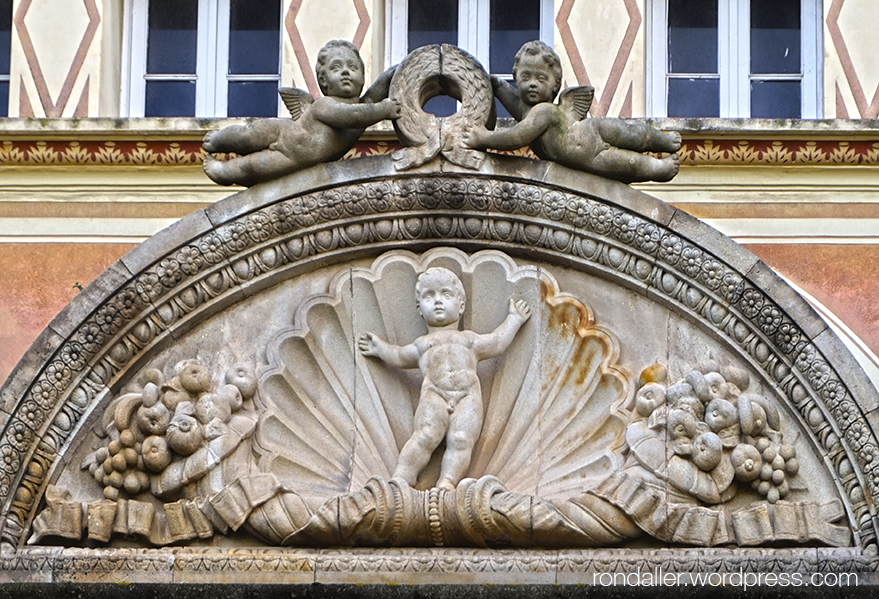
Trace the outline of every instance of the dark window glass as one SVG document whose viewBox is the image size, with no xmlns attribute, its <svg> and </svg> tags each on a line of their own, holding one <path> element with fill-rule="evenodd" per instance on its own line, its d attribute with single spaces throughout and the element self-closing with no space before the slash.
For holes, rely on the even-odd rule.
<svg viewBox="0 0 879 599">
<path fill-rule="evenodd" d="M 408 47 L 410 51 L 423 45 L 448 43 L 458 45 L 458 0 L 435 0 L 423 1 L 410 1 L 408 9 Z"/>
<path fill-rule="evenodd" d="M 0 117 L 8 117 L 8 107 L 9 85 L 9 81 L 0 81 Z"/>
<path fill-rule="evenodd" d="M 495 102 L 496 114 L 497 118 L 512 118 L 512 116 L 496 97 Z M 515 82 L 511 79 L 507 79 L 508 82 L 512 84 L 515 89 Z"/>
<path fill-rule="evenodd" d="M 719 79 L 714 78 L 706 79 L 696 79 L 670 78 L 668 84 L 667 117 L 719 117 Z"/>
<path fill-rule="evenodd" d="M 195 81 L 178 81 L 146 81 L 145 104 L 145 117 L 152 117 L 195 116 L 195 100 L 196 88 Z"/>
<path fill-rule="evenodd" d="M 437 96 L 430 99 L 423 107 L 424 111 L 440 117 L 449 116 L 458 111 L 457 101 L 455 99 L 448 96 Z"/>
<path fill-rule="evenodd" d="M 0 0 L 0 75 L 8 75 L 10 71 L 11 24 L 12 18 L 12 0 Z"/>
<path fill-rule="evenodd" d="M 801 118 L 801 81 L 751 81 L 751 118 Z"/>
<path fill-rule="evenodd" d="M 490 11 L 490 46 L 489 51 L 490 73 L 511 73 L 514 55 L 525 42 L 539 39 L 540 33 L 540 0 L 491 0 Z"/>
<path fill-rule="evenodd" d="M 276 117 L 278 112 L 278 84 L 274 81 L 233 81 L 228 84 L 228 116 L 233 117 Z"/>
<path fill-rule="evenodd" d="M 279 74 L 280 34 L 280 0 L 232 0 L 230 16 L 229 74 Z"/>
<path fill-rule="evenodd" d="M 668 0 L 668 65 L 669 73 L 718 73 L 718 4 L 716 0 Z"/>
<path fill-rule="evenodd" d="M 800 0 L 751 0 L 751 35 L 750 42 L 751 64 L 751 74 L 797 74 L 801 72 Z"/>
<path fill-rule="evenodd" d="M 149 14 L 147 58 L 147 72 L 151 74 L 195 74 L 196 70 L 198 13 L 198 0 L 149 0 Z"/>
</svg>

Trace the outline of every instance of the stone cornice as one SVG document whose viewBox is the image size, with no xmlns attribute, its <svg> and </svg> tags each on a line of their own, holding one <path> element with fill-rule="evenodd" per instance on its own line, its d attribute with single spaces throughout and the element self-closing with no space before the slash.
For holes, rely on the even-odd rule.
<svg viewBox="0 0 879 599">
<path fill-rule="evenodd" d="M 703 548 L 697 552 L 671 549 L 564 550 L 560 551 L 420 548 L 416 549 L 335 549 L 317 550 L 274 548 L 202 549 L 196 548 L 155 549 L 91 549 L 43 547 L 22 549 L 0 555 L 0 583 L 122 583 L 195 584 L 212 583 L 235 584 L 474 584 L 606 585 L 612 574 L 635 576 L 643 586 L 673 586 L 669 580 L 680 581 L 680 586 L 695 586 L 699 583 L 687 576 L 704 576 L 714 573 L 739 574 L 799 574 L 809 584 L 811 575 L 823 576 L 845 573 L 845 586 L 876 584 L 879 558 L 848 549 L 752 549 L 738 550 Z M 663 576 L 663 581 L 648 585 L 643 576 Z M 723 584 L 736 585 L 734 578 Z"/>
</svg>

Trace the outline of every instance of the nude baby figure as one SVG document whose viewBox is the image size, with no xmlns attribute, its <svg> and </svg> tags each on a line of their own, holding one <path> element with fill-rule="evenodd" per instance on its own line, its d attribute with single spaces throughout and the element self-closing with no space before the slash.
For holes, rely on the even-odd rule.
<svg viewBox="0 0 879 599">
<path fill-rule="evenodd" d="M 483 416 L 482 394 L 476 368 L 478 361 L 503 354 L 513 340 L 521 326 L 530 316 L 530 309 L 526 302 L 510 300 L 508 316 L 493 332 L 486 334 L 458 330 L 458 324 L 464 310 L 465 296 L 462 283 L 454 273 L 444 268 L 430 268 L 418 277 L 415 292 L 419 312 L 427 325 L 428 333 L 406 346 L 392 345 L 369 331 L 359 338 L 359 348 L 364 355 L 376 357 L 398 368 L 420 368 L 423 378 L 419 402 L 414 415 L 414 432 L 402 449 L 394 475 L 414 487 L 419 473 L 424 469 L 437 446 L 445 439 L 446 446 L 436 487 L 453 490 L 463 477 L 470 463 L 472 451 L 481 431 Z"/>
<path fill-rule="evenodd" d="M 576 169 L 628 183 L 638 181 L 669 181 L 679 171 L 679 159 L 676 153 L 681 148 L 681 135 L 676 132 L 665 132 L 643 123 L 632 123 L 613 118 L 586 118 L 595 91 L 590 87 L 573 87 L 562 92 L 558 104 L 551 103 L 560 90 L 562 73 L 561 63 L 556 53 L 543 42 L 533 41 L 523 45 L 516 55 L 512 72 L 518 91 L 505 81 L 493 76 L 492 80 L 496 96 L 518 122 L 511 128 L 492 131 L 481 128 L 473 129 L 465 134 L 464 143 L 474 149 L 515 150 L 528 144 L 537 156 Z M 660 159 L 641 152 L 663 152 L 672 154 Z"/>
<path fill-rule="evenodd" d="M 223 161 L 210 156 L 204 161 L 204 169 L 209 178 L 222 185 L 238 184 L 248 186 L 300 170 L 316 164 L 341 158 L 359 139 L 365 128 L 382 120 L 399 118 L 401 111 L 400 103 L 386 98 L 394 67 L 381 75 L 363 97 L 359 97 L 364 85 L 364 65 L 356 47 L 348 41 L 333 40 L 319 51 L 316 67 L 317 81 L 324 96 L 316 100 L 307 92 L 293 88 L 283 88 L 279 91 L 293 119 L 271 118 L 261 119 L 247 126 L 231 126 L 205 135 L 203 147 L 207 153 L 234 152 L 240 156 Z"/>
</svg>

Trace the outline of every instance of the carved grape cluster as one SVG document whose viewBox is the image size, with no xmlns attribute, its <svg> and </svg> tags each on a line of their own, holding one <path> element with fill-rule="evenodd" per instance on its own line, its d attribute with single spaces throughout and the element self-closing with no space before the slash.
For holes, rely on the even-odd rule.
<svg viewBox="0 0 879 599">
<path fill-rule="evenodd" d="M 744 482 L 750 481 L 753 489 L 766 498 L 771 503 L 775 503 L 778 499 L 786 497 L 790 491 L 790 486 L 788 478 L 797 474 L 799 470 L 799 464 L 794 446 L 781 444 L 776 440 L 771 440 L 766 436 L 750 437 L 750 442 L 738 445 L 734 451 L 732 457 L 738 479 Z"/>
</svg>

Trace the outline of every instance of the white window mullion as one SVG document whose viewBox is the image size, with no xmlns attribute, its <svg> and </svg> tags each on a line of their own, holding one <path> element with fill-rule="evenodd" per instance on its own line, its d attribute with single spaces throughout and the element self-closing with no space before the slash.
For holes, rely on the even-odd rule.
<svg viewBox="0 0 879 599">
<path fill-rule="evenodd" d="M 475 46 L 478 35 L 476 2 L 472 2 L 469 0 L 459 0 L 458 17 L 458 46 L 466 50 L 472 54 L 476 54 Z"/>
<path fill-rule="evenodd" d="M 554 38 L 554 2 L 551 0 L 541 0 L 540 5 L 540 40 L 552 47 Z"/>
<path fill-rule="evenodd" d="M 750 62 L 749 58 L 750 38 L 749 0 L 719 0 L 718 19 L 718 32 L 719 52 L 718 56 L 720 79 L 720 118 L 748 117 L 750 113 Z"/>
<path fill-rule="evenodd" d="M 490 1 L 469 0 L 469 4 L 476 4 L 476 38 L 475 43 L 471 42 L 471 47 L 474 48 L 473 53 L 482 64 L 487 68 L 490 63 Z"/>
<path fill-rule="evenodd" d="M 802 118 L 814 119 L 823 117 L 822 111 L 823 91 L 820 84 L 822 80 L 822 61 L 823 51 L 821 44 L 822 19 L 819 13 L 821 2 L 817 0 L 802 0 L 801 9 L 801 40 L 802 81 L 801 86 Z"/>
<path fill-rule="evenodd" d="M 214 103 L 212 114 L 218 116 L 226 116 L 228 112 L 228 88 L 230 21 L 230 0 L 215 0 L 216 10 L 216 24 L 214 31 L 210 32 L 213 38 L 212 54 L 213 58 L 209 67 L 209 76 L 215 79 L 207 86 L 214 91 Z"/>
<path fill-rule="evenodd" d="M 737 16 L 739 25 L 737 35 L 738 45 L 737 52 L 738 58 L 735 79 L 739 86 L 736 92 L 737 112 L 734 116 L 745 118 L 751 117 L 751 82 L 750 78 L 751 62 L 750 55 L 751 37 L 750 0 L 738 0 Z"/>
<path fill-rule="evenodd" d="M 196 87 L 195 116 L 202 118 L 214 116 L 213 108 L 214 102 L 212 97 L 215 68 L 216 63 L 214 54 L 216 35 L 216 3 L 209 0 L 199 0 L 198 7 L 197 55 L 196 66 Z"/>
<path fill-rule="evenodd" d="M 145 109 L 145 83 L 148 29 L 148 3 L 144 0 L 126 0 L 124 7 L 123 37 L 124 39 L 122 69 L 122 92 L 120 100 L 120 114 L 132 117 L 143 117 Z"/>
<path fill-rule="evenodd" d="M 386 0 L 385 4 L 386 16 L 386 38 L 385 61 L 386 67 L 398 64 L 408 55 L 408 0 Z"/>
<path fill-rule="evenodd" d="M 667 0 L 658 0 L 647 4 L 647 18 L 650 25 L 647 29 L 646 34 L 648 57 L 646 73 L 647 77 L 647 117 L 663 118 L 667 116 L 668 57 L 668 11 Z"/>
<path fill-rule="evenodd" d="M 489 28 L 490 24 L 489 5 L 488 0 L 459 0 L 458 19 L 458 45 L 473 55 L 484 65 L 489 65 Z"/>
</svg>

